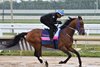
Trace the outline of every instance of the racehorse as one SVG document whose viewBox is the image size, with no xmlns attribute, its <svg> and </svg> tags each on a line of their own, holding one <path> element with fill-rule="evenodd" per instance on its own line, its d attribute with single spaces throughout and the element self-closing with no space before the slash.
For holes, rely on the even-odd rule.
<svg viewBox="0 0 100 67">
<path fill-rule="evenodd" d="M 63 61 L 60 61 L 59 64 L 62 64 L 67 62 L 72 56 L 70 52 L 75 53 L 77 55 L 79 62 L 79 67 L 82 67 L 82 62 L 80 56 L 80 54 L 72 47 L 73 41 L 73 37 L 75 30 L 77 30 L 80 36 L 81 35 L 85 35 L 84 24 L 83 19 L 82 21 L 82 17 L 78 16 L 78 18 L 70 18 L 67 22 L 66 20 L 65 24 L 60 27 L 61 29 L 59 37 L 58 48 L 58 49 L 62 51 L 69 56 Z M 43 29 L 34 29 L 28 32 L 24 32 L 17 35 L 15 37 L 12 42 L 12 44 L 11 42 L 8 46 L 7 44 L 6 47 L 11 47 L 17 44 L 20 40 L 21 39 L 25 38 L 26 41 L 30 43 L 29 44 L 33 46 L 35 50 L 34 55 L 35 56 L 37 57 L 40 63 L 43 63 L 43 60 L 40 58 L 42 54 L 42 48 L 41 50 L 42 46 L 49 48 L 54 48 L 54 45 L 48 45 L 50 44 L 44 45 L 42 45 L 41 42 L 41 36 Z M 26 36 L 26 37 L 23 36 L 27 35 Z"/>
</svg>

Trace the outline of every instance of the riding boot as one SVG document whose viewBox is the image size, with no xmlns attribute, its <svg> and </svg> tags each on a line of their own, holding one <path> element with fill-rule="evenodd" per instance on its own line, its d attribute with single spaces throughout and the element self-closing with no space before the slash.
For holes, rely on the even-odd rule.
<svg viewBox="0 0 100 67">
<path fill-rule="evenodd" d="M 57 31 L 57 28 L 56 28 L 54 30 L 53 28 L 54 35 Z"/>
<path fill-rule="evenodd" d="M 53 35 L 53 31 L 54 30 L 50 29 L 50 40 L 52 40 L 54 33 Z"/>
</svg>

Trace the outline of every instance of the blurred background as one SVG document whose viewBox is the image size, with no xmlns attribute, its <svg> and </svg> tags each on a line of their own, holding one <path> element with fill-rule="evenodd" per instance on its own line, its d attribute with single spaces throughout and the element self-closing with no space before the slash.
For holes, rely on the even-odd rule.
<svg viewBox="0 0 100 67">
<path fill-rule="evenodd" d="M 85 23 L 86 37 L 82 37 L 76 35 L 76 39 L 79 38 L 79 42 L 77 39 L 74 43 L 75 48 L 80 48 L 77 50 L 79 50 L 82 56 L 92 56 L 100 57 L 100 0 L 0 0 L 0 46 L 7 43 L 8 40 L 12 39 L 11 35 L 13 34 L 15 35 L 19 33 L 24 32 L 30 31 L 30 30 L 38 27 L 41 28 L 45 28 L 45 26 L 41 25 L 39 20 L 42 15 L 52 12 L 56 12 L 54 11 L 58 9 L 63 9 L 65 13 L 65 16 L 58 20 L 61 20 L 64 24 L 64 21 L 68 19 L 69 16 L 72 17 L 82 16 L 84 23 Z M 20 46 L 20 48 L 12 48 L 15 49 L 28 50 L 26 45 L 25 45 L 21 43 L 24 46 Z M 83 38 L 83 41 L 80 41 L 81 38 L 82 39 Z M 84 38 L 86 39 L 89 41 L 84 40 Z M 50 54 L 53 55 L 56 53 L 54 51 L 54 54 Z M 8 35 L 9 36 L 4 36 L 4 35 Z M 8 51 L 9 52 L 4 52 L 6 53 L 10 52 Z M 10 53 L 12 53 L 11 51 Z"/>
<path fill-rule="evenodd" d="M 96 23 L 99 23 L 100 10 L 99 11 L 100 7 L 100 0 L 0 0 L 0 22 L 5 21 L 6 23 L 9 22 L 19 22 L 17 21 L 21 22 L 19 21 L 27 22 L 28 20 L 28 24 L 29 22 L 33 22 L 35 23 L 39 22 L 39 20 L 40 16 L 41 16 L 47 13 L 54 12 L 55 12 L 55 10 L 59 9 L 63 9 L 65 13 L 65 16 L 61 19 L 67 19 L 69 15 L 70 16 L 74 17 L 78 16 L 82 16 L 84 20 L 94 20 L 92 21 L 87 21 L 84 23 L 94 23 L 96 19 L 97 21 Z M 13 21 L 8 21 L 9 19 Z M 26 20 L 26 21 L 21 20 L 23 19 Z M 35 19 L 34 21 L 32 20 Z"/>
</svg>

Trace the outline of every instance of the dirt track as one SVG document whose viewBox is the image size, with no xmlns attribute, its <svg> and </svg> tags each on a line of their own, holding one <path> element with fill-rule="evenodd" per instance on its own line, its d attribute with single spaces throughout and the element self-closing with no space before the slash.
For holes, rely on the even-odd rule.
<svg viewBox="0 0 100 67">
<path fill-rule="evenodd" d="M 28 56 L 0 56 L 0 67 L 45 67 L 44 64 L 40 64 L 37 59 L 36 57 Z M 78 61 L 76 57 L 71 58 L 68 62 L 69 63 L 63 64 L 59 64 L 58 65 L 59 61 L 64 60 L 67 58 L 65 57 L 43 57 L 43 59 L 48 61 L 49 65 L 49 67 L 78 67 Z M 90 58 L 86 57 L 88 58 L 82 57 L 83 67 L 100 67 L 100 58 Z"/>
</svg>

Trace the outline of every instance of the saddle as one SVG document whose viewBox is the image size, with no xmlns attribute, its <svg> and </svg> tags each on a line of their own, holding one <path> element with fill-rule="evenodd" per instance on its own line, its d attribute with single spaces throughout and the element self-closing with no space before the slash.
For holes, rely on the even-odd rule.
<svg viewBox="0 0 100 67">
<path fill-rule="evenodd" d="M 58 43 L 60 31 L 60 29 L 59 27 L 56 33 L 55 33 L 52 40 L 50 40 L 50 36 L 49 29 L 43 29 L 41 38 L 42 42 L 42 45 L 46 45 L 51 44 L 49 45 L 54 45 L 54 48 L 57 49 L 58 47 Z"/>
</svg>

